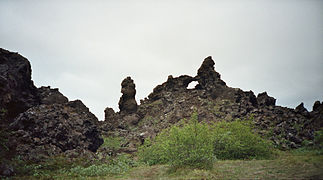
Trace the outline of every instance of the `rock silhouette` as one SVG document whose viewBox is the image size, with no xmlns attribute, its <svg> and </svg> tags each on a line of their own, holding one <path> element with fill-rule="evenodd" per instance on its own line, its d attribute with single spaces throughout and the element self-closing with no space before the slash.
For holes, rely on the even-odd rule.
<svg viewBox="0 0 323 180">
<path fill-rule="evenodd" d="M 0 117 L 3 121 L 7 121 L 9 122 L 20 113 L 35 105 L 39 104 L 39 97 L 37 92 L 37 88 L 35 87 L 31 78 L 31 66 L 28 60 L 17 53 L 10 52 L 1 48 L 0 49 L 0 110 Z"/>
<path fill-rule="evenodd" d="M 135 85 L 131 77 L 127 77 L 122 81 L 121 86 L 122 86 L 121 91 L 122 95 L 119 101 L 119 108 L 121 112 L 129 113 L 133 113 L 137 111 L 137 103 L 135 99 L 136 92 Z"/>
</svg>

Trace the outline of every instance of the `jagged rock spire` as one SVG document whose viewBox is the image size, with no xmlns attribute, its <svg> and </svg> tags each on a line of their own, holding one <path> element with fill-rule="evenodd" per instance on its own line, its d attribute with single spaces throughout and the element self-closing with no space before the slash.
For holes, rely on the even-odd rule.
<svg viewBox="0 0 323 180">
<path fill-rule="evenodd" d="M 122 81 L 121 86 L 122 86 L 121 91 L 122 95 L 119 101 L 119 106 L 120 112 L 133 113 L 137 111 L 137 103 L 135 99 L 136 92 L 135 85 L 131 77 L 127 77 Z"/>
<path fill-rule="evenodd" d="M 205 58 L 201 66 L 198 70 L 198 72 L 196 78 L 198 81 L 201 88 L 209 90 L 208 89 L 214 88 L 215 85 L 225 86 L 227 84 L 220 78 L 220 74 L 215 71 L 214 66 L 215 64 L 211 56 L 210 56 L 206 58 Z"/>
</svg>

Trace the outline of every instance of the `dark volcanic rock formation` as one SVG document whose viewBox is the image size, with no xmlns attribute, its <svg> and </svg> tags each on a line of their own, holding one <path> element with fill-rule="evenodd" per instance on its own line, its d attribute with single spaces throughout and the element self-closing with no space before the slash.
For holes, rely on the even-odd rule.
<svg viewBox="0 0 323 180">
<path fill-rule="evenodd" d="M 51 89 L 50 86 L 46 87 L 43 86 L 39 88 L 38 91 L 39 94 L 41 99 L 41 104 L 48 104 L 46 105 L 58 103 L 59 104 L 67 103 L 68 102 L 68 98 L 66 97 L 61 93 L 60 93 L 58 88 Z"/>
<path fill-rule="evenodd" d="M 0 110 L 0 117 L 2 121 L 10 121 L 20 113 L 35 105 L 39 104 L 39 99 L 36 87 L 35 87 L 31 78 L 31 68 L 30 64 L 28 60 L 17 53 L 10 52 L 6 50 L 0 48 Z"/>
<path fill-rule="evenodd" d="M 257 99 L 258 105 L 263 106 L 275 106 L 276 100 L 276 99 L 267 95 L 267 92 L 262 92 L 264 93 L 261 93 L 257 95 Z"/>
<path fill-rule="evenodd" d="M 217 86 L 224 86 L 227 84 L 220 78 L 220 74 L 215 71 L 214 68 L 215 63 L 213 61 L 211 56 L 208 56 L 203 62 L 201 66 L 198 70 L 197 75 L 197 79 L 202 89 L 211 90 L 212 90 Z"/>
<path fill-rule="evenodd" d="M 14 156 L 18 155 L 24 159 L 35 160 L 41 160 L 45 157 L 65 152 L 75 151 L 80 152 L 90 151 L 95 152 L 103 142 L 100 131 L 98 127 L 98 120 L 80 100 L 73 101 L 69 102 L 67 98 L 56 89 L 48 87 L 42 87 L 38 89 L 35 87 L 31 78 L 31 69 L 30 64 L 27 59 L 16 53 L 0 49 L 0 126 L 0 137 L 6 139 L 1 139 L 0 158 L 1 162 L 7 161 Z M 3 149 L 2 146 L 6 146 L 9 150 Z M 4 166 L 2 162 L 0 166 Z"/>
<path fill-rule="evenodd" d="M 128 77 L 124 79 L 121 84 L 122 88 L 121 90 L 122 96 L 119 101 L 119 108 L 121 112 L 129 113 L 133 113 L 137 111 L 137 103 L 135 99 L 136 92 L 135 85 L 131 77 Z"/>
<path fill-rule="evenodd" d="M 58 103 L 47 105 L 43 104 L 29 109 L 25 112 L 20 114 L 10 126 L 14 130 L 13 137 L 17 144 L 16 150 L 18 154 L 26 159 L 33 160 L 38 160 L 44 157 L 61 153 L 68 150 L 79 149 L 86 149 L 95 152 L 103 142 L 97 127 L 98 120 L 97 119 L 80 100 L 59 104 Z"/>
<path fill-rule="evenodd" d="M 236 119 L 251 120 L 256 126 L 256 131 L 264 136 L 269 137 L 275 145 L 281 148 L 292 148 L 301 147 L 303 140 L 313 140 L 314 136 L 314 131 L 322 127 L 323 120 L 322 111 L 323 106 L 320 102 L 316 102 L 313 107 L 314 111 L 309 113 L 302 104 L 295 109 L 286 108 L 275 105 L 276 99 L 270 96 L 265 92 L 260 94 L 256 97 L 252 91 L 242 91 L 241 89 L 228 87 L 224 81 L 220 79 L 220 74 L 215 71 L 214 66 L 214 62 L 211 57 L 207 57 L 203 62 L 195 77 L 184 75 L 177 77 L 169 76 L 166 82 L 157 86 L 149 96 L 141 101 L 135 116 L 126 118 L 118 113 L 114 114 L 111 110 L 106 115 L 106 121 L 102 124 L 108 124 L 112 118 L 114 123 L 109 130 L 125 137 L 129 140 L 128 146 L 142 142 L 143 138 L 153 137 L 162 130 L 176 123 L 185 118 L 190 118 L 192 112 L 196 111 L 199 115 L 199 121 L 211 122 L 222 121 L 232 121 Z M 194 89 L 187 89 L 188 84 L 196 80 L 198 83 Z"/>
</svg>

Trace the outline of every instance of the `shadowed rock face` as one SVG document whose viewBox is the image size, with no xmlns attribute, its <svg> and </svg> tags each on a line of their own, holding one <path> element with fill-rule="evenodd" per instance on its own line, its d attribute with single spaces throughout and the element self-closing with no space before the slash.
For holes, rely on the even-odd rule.
<svg viewBox="0 0 323 180">
<path fill-rule="evenodd" d="M 68 102 L 68 98 L 66 97 L 61 93 L 60 93 L 58 88 L 52 89 L 51 90 L 50 86 L 46 87 L 43 86 L 38 89 L 38 90 L 41 100 L 41 104 L 54 104 L 56 103 L 61 104 L 66 103 Z"/>
<path fill-rule="evenodd" d="M 213 61 L 211 56 L 210 56 L 206 58 L 205 58 L 201 66 L 198 70 L 196 78 L 198 80 L 199 84 L 202 89 L 211 90 L 212 90 L 217 87 L 221 86 L 225 86 L 227 84 L 220 78 L 220 74 L 215 71 L 214 68 L 215 63 Z"/>
<path fill-rule="evenodd" d="M 13 156 L 18 155 L 22 158 L 28 160 L 41 160 L 44 158 L 64 152 L 76 151 L 77 152 L 95 152 L 103 142 L 100 131 L 98 127 L 98 120 L 80 100 L 70 101 L 57 89 L 53 89 L 48 86 L 37 89 L 34 85 L 31 79 L 31 67 L 29 61 L 17 53 L 13 53 L 0 48 L 0 128 L 1 132 L 9 132 L 8 140 L 5 146 L 9 148 L 9 152 L 0 147 L 0 158 L 5 158 L 9 159 Z"/>
<path fill-rule="evenodd" d="M 257 98 L 258 104 L 258 105 L 263 106 L 275 106 L 276 100 L 275 98 L 268 96 L 267 92 L 265 92 L 258 94 Z"/>
<path fill-rule="evenodd" d="M 131 77 L 128 77 L 124 79 L 121 84 L 122 88 L 121 90 L 122 96 L 119 101 L 119 106 L 120 112 L 129 113 L 133 113 L 137 111 L 137 103 L 135 99 L 136 92 L 135 85 Z"/>
<path fill-rule="evenodd" d="M 63 103 L 45 104 L 33 107 L 17 116 L 14 121 L 10 126 L 13 131 L 13 141 L 16 141 L 17 146 L 16 149 L 17 153 L 24 158 L 30 160 L 39 160 L 44 157 L 61 153 L 68 150 L 79 149 L 86 149 L 95 152 L 103 142 L 103 140 L 100 136 L 99 130 L 97 127 L 98 120 L 80 100 Z"/>
<path fill-rule="evenodd" d="M 31 107 L 39 104 L 40 99 L 37 92 L 37 88 L 35 87 L 31 78 L 31 68 L 30 64 L 28 60 L 17 53 L 10 52 L 6 50 L 0 48 L 0 110 L 0 117 L 6 121 L 10 121 L 20 113 L 26 110 Z"/>
</svg>

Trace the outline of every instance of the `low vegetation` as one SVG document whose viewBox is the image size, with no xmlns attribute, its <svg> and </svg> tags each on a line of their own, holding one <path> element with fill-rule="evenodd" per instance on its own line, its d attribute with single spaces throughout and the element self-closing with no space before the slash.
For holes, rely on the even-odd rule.
<svg viewBox="0 0 323 180">
<path fill-rule="evenodd" d="M 163 131 L 153 140 L 147 140 L 143 146 L 139 150 L 139 159 L 149 165 L 160 164 L 169 164 L 174 168 L 188 167 L 204 169 L 212 169 L 214 163 L 216 159 L 269 159 L 273 154 L 273 147 L 270 142 L 262 138 L 257 134 L 253 132 L 249 124 L 245 122 L 238 120 L 231 122 L 221 122 L 211 125 L 204 123 L 199 123 L 197 119 L 197 115 L 195 112 L 188 123 L 186 124 L 181 123 Z"/>
<path fill-rule="evenodd" d="M 18 175 L 9 179 L 120 179 L 127 180 L 156 179 L 323 179 L 323 156 L 321 150 L 317 150 L 305 148 L 291 151 L 277 151 L 274 158 L 266 160 L 259 160 L 255 159 L 249 160 L 218 160 L 213 163 L 213 169 L 201 169 L 189 167 L 183 167 L 170 171 L 171 166 L 166 164 L 162 165 L 151 165 L 139 164 L 129 156 L 125 155 L 114 160 L 114 164 L 101 164 L 97 162 L 92 162 L 82 159 L 72 162 L 68 161 L 62 157 L 56 157 L 39 164 L 30 164 L 22 165 Z"/>
<path fill-rule="evenodd" d="M 197 118 L 197 114 L 195 113 L 188 124 L 173 126 L 169 129 L 162 131 L 153 141 L 146 140 L 143 146 L 139 150 L 139 156 L 140 160 L 150 165 L 167 163 L 176 168 L 188 166 L 194 168 L 211 169 L 215 160 L 214 149 L 212 141 L 212 136 L 210 133 L 210 127 L 206 124 L 202 123 L 198 123 Z"/>
<path fill-rule="evenodd" d="M 250 124 L 250 121 L 245 121 L 237 120 L 232 122 L 219 122 L 215 124 L 212 129 L 212 134 L 214 149 L 214 153 L 218 159 L 266 159 L 270 158 L 273 154 L 273 147 L 270 141 L 264 139 L 254 132 L 253 131 Z"/>
<path fill-rule="evenodd" d="M 113 155 L 108 154 L 104 161 L 84 159 L 79 158 L 72 161 L 60 156 L 56 156 L 39 163 L 26 162 L 17 158 L 15 159 L 17 175 L 9 179 L 148 179 L 242 179 L 318 179 L 323 178 L 323 161 L 322 140 L 323 135 L 322 130 L 315 132 L 315 137 L 313 145 L 294 150 L 282 151 L 275 149 L 269 141 L 262 138 L 256 133 L 253 130 L 251 121 L 245 120 L 237 120 L 230 122 L 220 122 L 212 124 L 207 124 L 202 122 L 198 122 L 198 113 L 193 113 L 192 117 L 188 120 L 183 120 L 179 123 L 163 131 L 153 139 L 146 139 L 144 144 L 139 148 L 138 153 L 131 155 L 116 152 L 121 148 L 125 140 L 121 137 L 104 137 L 104 144 L 100 147 L 114 151 Z"/>
</svg>

